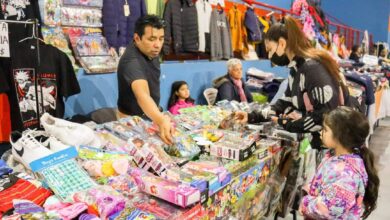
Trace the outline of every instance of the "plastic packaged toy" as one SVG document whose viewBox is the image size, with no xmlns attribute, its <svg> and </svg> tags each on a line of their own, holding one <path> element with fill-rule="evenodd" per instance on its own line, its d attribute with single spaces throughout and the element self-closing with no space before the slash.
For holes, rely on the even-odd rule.
<svg viewBox="0 0 390 220">
<path fill-rule="evenodd" d="M 206 171 L 218 176 L 218 181 L 220 185 L 220 186 L 224 186 L 230 182 L 232 176 L 224 167 L 219 165 L 218 162 L 204 161 L 191 161 L 189 162 L 182 167 L 185 169 L 190 169 L 197 170 Z M 215 193 L 209 189 L 209 195 L 213 193 Z"/>
<path fill-rule="evenodd" d="M 198 189 L 192 187 L 185 184 L 180 183 L 167 180 L 163 178 L 155 176 L 151 174 L 140 169 L 135 168 L 130 170 L 129 169 L 129 174 L 134 178 L 139 188 L 146 193 L 157 197 L 174 204 L 185 208 L 186 207 L 199 202 L 201 197 Z"/>
</svg>

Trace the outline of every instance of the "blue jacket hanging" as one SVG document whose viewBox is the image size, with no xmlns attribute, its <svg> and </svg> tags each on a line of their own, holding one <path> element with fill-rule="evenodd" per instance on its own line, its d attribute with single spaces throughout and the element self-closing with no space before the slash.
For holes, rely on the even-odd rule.
<svg viewBox="0 0 390 220">
<path fill-rule="evenodd" d="M 262 34 L 260 28 L 260 22 L 252 8 L 248 8 L 245 15 L 244 23 L 248 33 L 248 38 L 249 42 L 258 42 L 262 40 Z"/>
<path fill-rule="evenodd" d="M 144 0 L 103 0 L 103 31 L 108 43 L 110 47 L 113 47 L 117 49 L 120 47 L 125 47 L 132 41 L 135 28 L 135 23 L 138 18 L 143 16 L 147 14 L 146 9 L 146 5 Z M 124 7 L 126 1 L 129 6 L 130 10 L 130 15 L 125 17 Z"/>
</svg>

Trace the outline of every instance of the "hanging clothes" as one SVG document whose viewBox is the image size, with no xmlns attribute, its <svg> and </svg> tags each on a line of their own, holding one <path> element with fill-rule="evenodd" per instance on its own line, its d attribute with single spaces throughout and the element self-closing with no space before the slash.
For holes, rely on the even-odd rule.
<svg viewBox="0 0 390 220">
<path fill-rule="evenodd" d="M 271 14 L 270 19 L 270 25 L 272 25 L 278 23 L 278 22 L 273 14 L 272 16 Z"/>
<path fill-rule="evenodd" d="M 257 42 L 261 41 L 262 37 L 262 34 L 260 28 L 260 23 L 255 13 L 253 8 L 248 8 L 246 12 L 245 17 L 244 23 L 246 27 L 248 35 L 248 38 L 249 42 Z"/>
<path fill-rule="evenodd" d="M 80 88 L 70 61 L 66 54 L 51 45 L 39 44 L 40 62 L 39 66 L 37 62 L 37 52 L 36 45 L 28 40 L 16 45 L 11 50 L 11 55 L 12 59 L 9 64 L 5 64 L 1 63 L 1 65 L 10 67 L 0 72 L 5 77 L 7 82 L 0 84 L 0 91 L 8 90 L 7 91 L 11 113 L 11 118 L 12 130 L 21 130 L 39 128 L 39 119 L 42 114 L 46 112 L 56 117 L 63 118 L 65 110 L 64 99 L 80 92 Z"/>
<path fill-rule="evenodd" d="M 161 18 L 163 17 L 164 9 L 165 5 L 163 0 L 146 0 L 147 14 L 150 14 L 159 16 Z"/>
<path fill-rule="evenodd" d="M 264 26 L 263 33 L 267 33 L 269 29 L 270 25 L 268 21 L 264 18 L 262 17 L 258 17 L 261 24 Z"/>
<path fill-rule="evenodd" d="M 235 4 L 229 11 L 228 14 L 228 18 L 230 27 L 232 42 L 232 48 L 234 52 L 243 52 L 245 55 L 248 51 L 247 38 L 247 34 L 246 29 L 244 25 L 244 13 L 239 10 Z"/>
<path fill-rule="evenodd" d="M 4 92 L 8 91 L 8 87 L 7 87 L 5 79 L 3 81 L 0 79 L 0 83 L 5 85 L 0 92 L 0 143 L 7 142 L 9 141 L 11 130 L 10 108 L 7 94 Z M 0 77 L 1 78 L 6 77 L 2 74 L 0 74 Z M 0 151 L 1 153 L 1 148 Z"/>
<path fill-rule="evenodd" d="M 125 47 L 132 41 L 135 27 L 135 23 L 137 19 L 147 14 L 146 10 L 146 6 L 144 0 L 103 0 L 103 7 L 102 11 L 103 15 L 102 19 L 103 21 L 103 31 L 108 43 L 110 47 L 115 47 L 117 50 L 121 47 Z M 129 15 L 125 14 L 124 8 L 125 4 L 129 6 L 130 13 Z"/>
<path fill-rule="evenodd" d="M 39 5 L 37 0 L 26 0 L 20 1 L 12 0 L 0 0 L 0 20 L 6 20 L 25 21 L 30 19 L 33 20 L 37 19 L 40 24 L 42 24 L 41 16 L 39 10 Z M 13 45 L 17 43 L 20 40 L 27 37 L 32 35 L 32 29 L 27 28 L 23 25 L 12 23 L 8 23 L 9 36 L 10 44 Z M 39 25 L 39 37 L 42 37 L 41 31 L 41 27 Z"/>
<path fill-rule="evenodd" d="M 374 84 L 371 77 L 369 75 L 361 74 L 360 74 L 356 72 L 349 72 L 344 74 L 346 79 L 353 82 L 357 83 L 365 88 L 366 94 L 366 103 L 365 103 L 367 106 L 375 103 L 375 89 Z"/>
<path fill-rule="evenodd" d="M 184 52 L 197 52 L 199 49 L 199 42 L 198 25 L 197 10 L 194 3 L 190 0 L 169 0 L 166 4 L 164 15 L 164 19 L 166 23 L 165 30 L 165 37 L 164 41 L 163 52 L 165 55 L 170 54 L 171 50 L 171 45 L 173 45 L 173 53 L 178 54 Z"/>
<path fill-rule="evenodd" d="M 199 47 L 199 51 L 202 52 L 209 52 L 210 50 L 210 21 L 212 10 L 211 4 L 206 0 L 199 0 L 196 2 L 196 6 L 198 17 L 198 21 Z"/>
<path fill-rule="evenodd" d="M 213 10 L 211 17 L 210 29 L 211 39 L 211 60 L 229 59 L 233 57 L 233 52 L 232 50 L 230 29 L 229 25 L 228 20 L 224 12 L 224 11 Z"/>
</svg>

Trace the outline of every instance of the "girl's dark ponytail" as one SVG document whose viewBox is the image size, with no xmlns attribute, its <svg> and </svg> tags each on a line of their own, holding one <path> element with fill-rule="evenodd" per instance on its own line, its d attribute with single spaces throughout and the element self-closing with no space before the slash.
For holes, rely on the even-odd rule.
<svg viewBox="0 0 390 220">
<path fill-rule="evenodd" d="M 365 168 L 368 176 L 368 180 L 363 200 L 364 212 L 361 218 L 366 219 L 375 208 L 376 208 L 380 181 L 374 163 L 374 155 L 364 144 L 369 133 L 369 129 L 370 127 L 366 116 L 348 107 L 341 106 L 324 115 L 324 124 L 330 127 L 333 133 L 334 138 L 344 147 L 354 153 L 359 154 L 364 162 Z"/>
<path fill-rule="evenodd" d="M 363 201 L 364 207 L 364 212 L 362 216 L 363 219 L 366 219 L 370 214 L 376 207 L 377 203 L 378 193 L 379 188 L 380 180 L 377 174 L 377 171 L 374 165 L 374 156 L 371 150 L 363 146 L 360 150 L 360 154 L 364 162 L 364 163 L 368 177 L 367 187 L 366 185 L 365 192 Z"/>
</svg>

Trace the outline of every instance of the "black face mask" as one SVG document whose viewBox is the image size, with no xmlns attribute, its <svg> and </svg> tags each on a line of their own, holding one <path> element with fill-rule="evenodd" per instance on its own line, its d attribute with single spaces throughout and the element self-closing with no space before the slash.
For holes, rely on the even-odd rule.
<svg viewBox="0 0 390 220">
<path fill-rule="evenodd" d="M 279 66 L 287 66 L 290 62 L 290 61 L 285 53 L 283 55 L 279 56 L 276 52 L 278 48 L 277 48 L 273 54 L 270 60 L 272 64 Z"/>
</svg>

